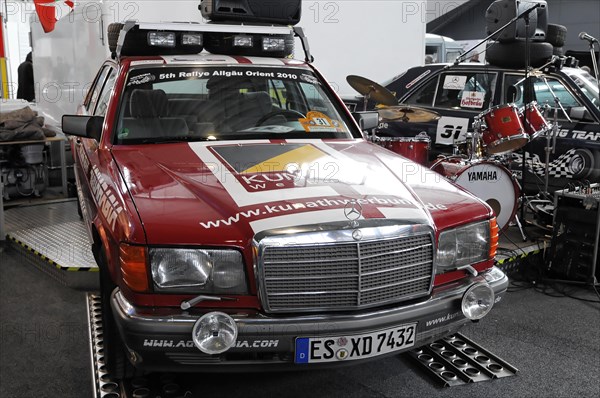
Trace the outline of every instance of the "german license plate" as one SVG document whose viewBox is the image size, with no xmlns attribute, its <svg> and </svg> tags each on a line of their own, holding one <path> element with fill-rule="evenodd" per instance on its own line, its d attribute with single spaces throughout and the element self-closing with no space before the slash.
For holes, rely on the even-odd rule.
<svg viewBox="0 0 600 398">
<path fill-rule="evenodd" d="M 315 363 L 343 361 L 363 359 L 373 357 L 403 349 L 414 345 L 416 337 L 416 323 L 396 327 L 365 334 L 341 336 L 335 337 L 321 337 L 317 338 L 303 337 L 296 338 L 295 342 L 296 346 L 295 363 Z"/>
</svg>

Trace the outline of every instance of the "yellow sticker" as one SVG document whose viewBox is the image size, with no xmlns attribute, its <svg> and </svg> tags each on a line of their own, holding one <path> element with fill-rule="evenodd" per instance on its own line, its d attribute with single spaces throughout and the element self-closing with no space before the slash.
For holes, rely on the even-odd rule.
<svg viewBox="0 0 600 398">
<path fill-rule="evenodd" d="M 333 120 L 326 115 L 320 112 L 316 111 L 311 111 L 307 113 L 307 114 L 305 119 L 299 119 L 299 121 L 307 133 L 308 132 L 318 132 L 327 131 L 344 132 L 345 130 L 342 124 L 338 120 Z"/>
</svg>

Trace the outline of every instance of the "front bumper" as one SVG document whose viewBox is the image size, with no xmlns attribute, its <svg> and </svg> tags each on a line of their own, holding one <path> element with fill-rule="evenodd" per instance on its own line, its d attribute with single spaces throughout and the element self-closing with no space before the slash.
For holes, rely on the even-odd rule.
<svg viewBox="0 0 600 398">
<path fill-rule="evenodd" d="M 461 312 L 461 300 L 468 288 L 478 283 L 488 284 L 495 293 L 495 304 L 500 301 L 508 286 L 508 277 L 495 267 L 478 275 L 435 288 L 428 298 L 408 303 L 401 303 L 390 307 L 351 313 L 332 313 L 297 316 L 289 315 L 267 315 L 242 311 L 229 313 L 238 326 L 238 337 L 235 345 L 221 355 L 207 355 L 198 350 L 192 342 L 192 328 L 202 314 L 210 311 L 182 311 L 174 308 L 172 313 L 161 315 L 145 315 L 129 303 L 117 288 L 111 295 L 112 310 L 120 333 L 136 366 L 151 371 L 223 371 L 224 367 L 233 370 L 249 370 L 247 365 L 252 365 L 252 370 L 279 370 L 289 368 L 301 369 L 339 364 L 357 363 L 361 360 L 323 364 L 298 365 L 294 363 L 295 339 L 299 337 L 331 337 L 361 334 L 417 322 L 415 347 L 421 346 L 453 333 L 469 321 Z"/>
</svg>

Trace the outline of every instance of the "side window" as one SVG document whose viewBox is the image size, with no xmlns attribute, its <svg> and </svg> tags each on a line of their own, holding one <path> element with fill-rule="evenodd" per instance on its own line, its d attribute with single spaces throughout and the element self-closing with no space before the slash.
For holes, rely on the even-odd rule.
<svg viewBox="0 0 600 398">
<path fill-rule="evenodd" d="M 458 72 L 449 72 L 442 75 L 439 81 L 434 106 L 437 108 L 443 108 L 461 110 L 480 111 L 489 107 L 493 99 L 496 81 L 496 73 Z"/>
<path fill-rule="evenodd" d="M 99 96 L 107 75 L 111 68 L 107 66 L 104 66 L 97 75 L 95 80 L 86 97 L 84 104 L 89 114 L 91 114 L 97 103 Z"/>
<path fill-rule="evenodd" d="M 404 103 L 408 104 L 424 106 L 432 106 L 435 95 L 437 84 L 438 79 L 433 79 L 426 84 L 426 85 L 419 89 L 404 101 Z"/>
<path fill-rule="evenodd" d="M 531 98 L 541 105 L 548 105 L 551 107 L 548 117 L 552 116 L 554 111 L 555 103 L 554 97 L 556 96 L 567 113 L 569 113 L 571 108 L 577 107 L 581 107 L 582 105 L 562 82 L 556 78 L 540 76 L 532 78 L 534 93 L 535 98 Z M 510 101 L 514 98 L 514 103 L 518 106 L 523 106 L 524 96 L 524 75 L 509 75 L 505 77 L 504 88 L 504 98 Z M 566 119 L 563 112 L 561 110 L 558 114 L 558 119 Z"/>
<path fill-rule="evenodd" d="M 104 116 L 106 112 L 110 98 L 115 82 L 117 74 L 113 68 L 108 68 L 110 69 L 108 77 L 101 91 L 93 114 L 99 116 Z"/>
</svg>

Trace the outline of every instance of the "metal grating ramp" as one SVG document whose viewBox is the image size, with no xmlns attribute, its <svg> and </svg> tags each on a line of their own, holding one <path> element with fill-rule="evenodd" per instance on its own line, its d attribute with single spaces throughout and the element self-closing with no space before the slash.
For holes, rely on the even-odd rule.
<svg viewBox="0 0 600 398">
<path fill-rule="evenodd" d="M 71 200 L 46 203 L 32 206 L 22 206 L 9 209 L 5 212 L 7 233 L 8 238 L 40 257 L 61 271 L 97 271 L 98 269 L 90 249 L 90 244 L 83 222 L 79 219 L 76 200 Z"/>
<path fill-rule="evenodd" d="M 459 333 L 453 335 L 424 346 L 414 349 L 406 354 L 423 369 L 437 382 L 444 387 L 448 387 L 476 382 L 492 380 L 516 375 L 518 369 Z"/>
<path fill-rule="evenodd" d="M 158 398 L 162 397 L 191 398 L 198 397 L 190 391 L 191 386 L 181 380 L 182 376 L 168 373 L 158 374 L 151 374 L 146 377 L 136 377 L 119 382 L 115 381 L 107 371 L 104 356 L 101 299 L 99 295 L 88 293 L 86 299 L 89 333 L 91 369 L 92 375 L 94 398 L 125 398 L 129 397 L 138 398 Z"/>
</svg>

